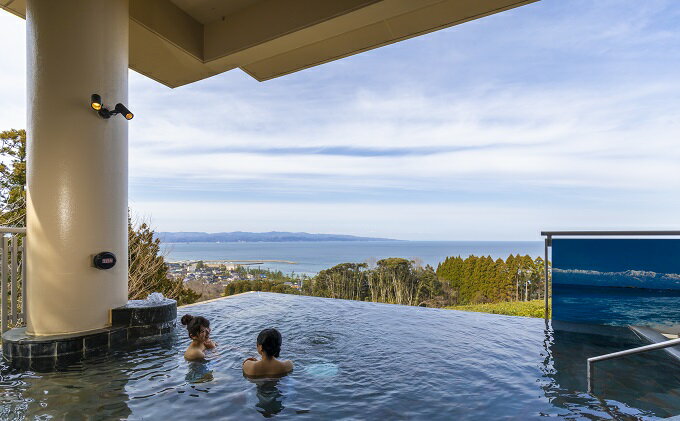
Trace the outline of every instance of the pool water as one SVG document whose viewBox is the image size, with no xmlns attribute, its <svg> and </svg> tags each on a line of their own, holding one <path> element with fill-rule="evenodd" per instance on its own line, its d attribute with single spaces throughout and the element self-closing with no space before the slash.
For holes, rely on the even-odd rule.
<svg viewBox="0 0 680 421">
<path fill-rule="evenodd" d="M 210 318 L 218 350 L 207 363 L 187 363 L 181 356 L 189 341 L 182 329 L 162 344 L 148 344 L 85 361 L 60 372 L 42 374 L 14 371 L 2 365 L 0 384 L 0 419 L 167 419 L 260 419 L 264 417 L 303 419 L 420 419 L 437 420 L 536 419 L 546 417 L 577 419 L 651 419 L 680 414 L 680 364 L 661 351 L 603 363 L 597 367 L 595 396 L 585 393 L 585 358 L 642 344 L 633 335 L 621 330 L 615 336 L 546 329 L 543 319 L 536 319 L 267 293 L 251 293 L 179 309 L 179 317 L 188 312 Z M 295 361 L 295 371 L 282 379 L 248 380 L 241 375 L 242 359 L 254 355 L 257 332 L 266 327 L 277 327 L 284 337 L 281 357 Z"/>
</svg>

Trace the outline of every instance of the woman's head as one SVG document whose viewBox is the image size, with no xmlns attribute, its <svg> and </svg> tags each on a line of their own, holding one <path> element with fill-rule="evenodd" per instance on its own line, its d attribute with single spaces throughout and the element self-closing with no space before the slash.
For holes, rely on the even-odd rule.
<svg viewBox="0 0 680 421">
<path fill-rule="evenodd" d="M 186 326 L 190 338 L 197 340 L 204 341 L 208 339 L 210 332 L 210 325 L 209 321 L 205 318 L 201 316 L 194 316 L 187 314 L 181 318 L 181 323 Z"/>
<path fill-rule="evenodd" d="M 270 357 L 279 358 L 280 350 L 282 342 L 282 337 L 279 331 L 273 328 L 269 328 L 261 331 L 257 337 L 257 341 L 258 351 L 265 354 L 266 356 Z"/>
</svg>

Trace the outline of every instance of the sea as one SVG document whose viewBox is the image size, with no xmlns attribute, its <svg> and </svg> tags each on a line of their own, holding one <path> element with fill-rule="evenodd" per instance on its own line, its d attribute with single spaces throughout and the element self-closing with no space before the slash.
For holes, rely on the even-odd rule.
<svg viewBox="0 0 680 421">
<path fill-rule="evenodd" d="M 400 257 L 414 260 L 423 265 L 430 265 L 434 268 L 448 256 L 488 256 L 505 259 L 511 254 L 529 255 L 535 258 L 544 254 L 544 245 L 542 241 L 319 241 L 317 242 L 242 242 L 220 243 L 164 243 L 163 251 L 168 261 L 216 260 L 237 262 L 254 261 L 254 266 L 287 273 L 314 275 L 320 271 L 341 263 L 351 262 L 360 263 L 366 262 L 370 263 L 387 257 Z"/>
</svg>

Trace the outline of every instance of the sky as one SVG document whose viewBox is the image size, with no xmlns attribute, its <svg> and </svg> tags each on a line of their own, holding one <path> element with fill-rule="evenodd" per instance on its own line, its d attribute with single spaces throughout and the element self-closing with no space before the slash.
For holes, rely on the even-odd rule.
<svg viewBox="0 0 680 421">
<path fill-rule="evenodd" d="M 135 218 L 149 220 L 158 231 L 298 231 L 384 237 L 412 240 L 540 240 L 540 230 L 585 229 L 680 229 L 680 25 L 680 5 L 674 0 L 546 0 L 262 83 L 237 70 L 173 90 L 130 70 L 129 108 L 136 114 L 130 125 L 129 204 Z M 0 130 L 26 127 L 25 22 L 0 10 Z"/>
</svg>

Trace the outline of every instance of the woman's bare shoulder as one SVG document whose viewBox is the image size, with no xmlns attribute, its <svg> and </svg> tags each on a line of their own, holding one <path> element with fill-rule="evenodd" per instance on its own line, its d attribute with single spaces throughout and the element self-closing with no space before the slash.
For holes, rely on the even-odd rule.
<svg viewBox="0 0 680 421">
<path fill-rule="evenodd" d="M 188 361 L 200 360 L 205 359 L 205 355 L 204 352 L 196 348 L 190 348 L 186 350 L 184 355 L 185 359 L 190 360 Z"/>
<path fill-rule="evenodd" d="M 248 375 L 253 375 L 256 371 L 256 366 L 257 360 L 254 358 L 249 358 L 245 360 L 244 361 L 242 365 L 243 372 Z"/>
</svg>

